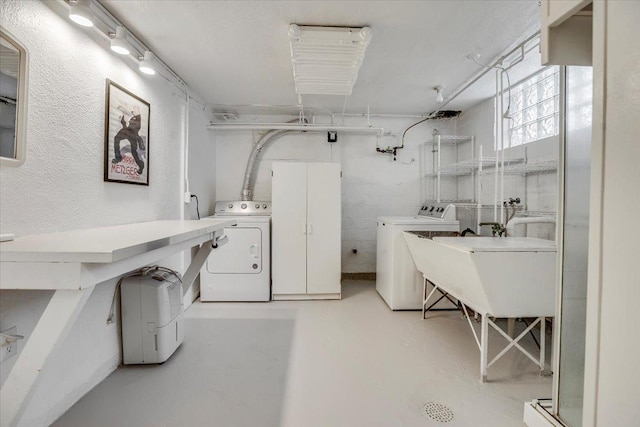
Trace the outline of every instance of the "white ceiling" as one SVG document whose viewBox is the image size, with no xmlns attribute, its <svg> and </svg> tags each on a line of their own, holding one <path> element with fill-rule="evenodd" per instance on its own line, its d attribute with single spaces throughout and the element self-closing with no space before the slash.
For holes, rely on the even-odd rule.
<svg viewBox="0 0 640 427">
<path fill-rule="evenodd" d="M 372 113 L 403 114 L 424 114 L 437 108 L 432 87 L 443 84 L 445 97 L 482 68 L 465 58 L 469 53 L 480 53 L 482 62 L 488 63 L 509 47 L 535 32 L 539 26 L 538 0 L 477 1 L 301 1 L 203 1 L 101 0 L 103 4 L 142 40 L 166 63 L 186 81 L 190 88 L 216 110 L 243 113 L 248 109 L 228 107 L 248 104 L 297 105 L 297 100 L 293 80 L 287 31 L 290 24 L 329 26 L 371 27 L 373 35 L 352 94 L 347 100 L 346 111 L 350 113 L 364 113 L 369 105 Z M 494 77 L 482 80 L 472 96 L 462 97 L 446 108 L 466 108 L 484 97 L 490 96 L 494 88 Z M 304 107 L 316 105 L 328 108 L 337 113 L 343 112 L 344 96 L 303 96 Z"/>
</svg>

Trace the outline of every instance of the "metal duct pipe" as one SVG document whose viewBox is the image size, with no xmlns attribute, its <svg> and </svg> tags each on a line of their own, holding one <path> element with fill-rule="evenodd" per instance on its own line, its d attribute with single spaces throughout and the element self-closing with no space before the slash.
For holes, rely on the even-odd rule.
<svg viewBox="0 0 640 427">
<path fill-rule="evenodd" d="M 286 134 L 296 132 L 292 130 L 272 130 L 263 135 L 257 142 L 253 148 L 248 159 L 241 193 L 241 201 L 249 201 L 253 200 L 253 189 L 255 182 L 254 177 L 257 158 L 260 152 L 272 141 Z"/>
</svg>

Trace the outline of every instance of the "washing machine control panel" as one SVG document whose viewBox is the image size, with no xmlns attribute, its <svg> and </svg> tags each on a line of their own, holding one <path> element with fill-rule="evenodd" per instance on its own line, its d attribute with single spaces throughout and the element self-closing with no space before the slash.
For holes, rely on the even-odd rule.
<svg viewBox="0 0 640 427">
<path fill-rule="evenodd" d="M 272 210 L 270 201 L 218 201 L 215 206 L 215 215 L 222 216 L 220 215 L 234 216 L 243 215 L 266 216 L 271 215 Z"/>
<path fill-rule="evenodd" d="M 430 218 L 446 220 L 455 220 L 456 218 L 455 205 L 443 203 L 425 202 L 422 206 L 418 214 L 420 216 L 430 217 Z"/>
</svg>

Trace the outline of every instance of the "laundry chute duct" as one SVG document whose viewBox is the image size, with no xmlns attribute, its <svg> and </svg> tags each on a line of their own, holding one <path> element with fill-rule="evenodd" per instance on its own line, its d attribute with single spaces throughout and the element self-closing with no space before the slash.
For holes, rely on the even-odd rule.
<svg viewBox="0 0 640 427">
<path fill-rule="evenodd" d="M 295 132 L 288 130 L 272 130 L 263 135 L 254 146 L 248 159 L 241 193 L 241 201 L 249 201 L 253 200 L 253 191 L 255 184 L 255 176 L 256 162 L 259 154 L 269 143 L 283 135 Z"/>
<path fill-rule="evenodd" d="M 240 197 L 242 201 L 253 201 L 253 192 L 255 184 L 255 173 L 257 165 L 258 156 L 268 144 L 286 134 L 297 132 L 293 130 L 271 130 L 263 135 L 254 146 L 248 159 Z M 297 123 L 298 119 L 287 122 L 290 123 Z M 308 119 L 303 119 L 302 123 L 308 123 Z"/>
</svg>

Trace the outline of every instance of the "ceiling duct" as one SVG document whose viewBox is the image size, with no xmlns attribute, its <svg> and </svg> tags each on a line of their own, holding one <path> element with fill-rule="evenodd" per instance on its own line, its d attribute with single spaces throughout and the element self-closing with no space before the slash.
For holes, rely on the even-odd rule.
<svg viewBox="0 0 640 427">
<path fill-rule="evenodd" d="M 361 65 L 363 61 L 366 49 L 370 42 L 372 33 L 370 27 L 355 28 L 333 27 L 301 26 L 293 24 L 289 26 L 289 35 L 295 87 L 297 95 L 338 95 L 347 96 L 351 95 Z"/>
</svg>

